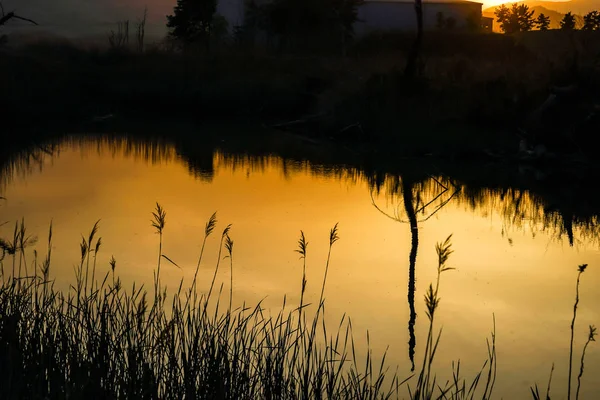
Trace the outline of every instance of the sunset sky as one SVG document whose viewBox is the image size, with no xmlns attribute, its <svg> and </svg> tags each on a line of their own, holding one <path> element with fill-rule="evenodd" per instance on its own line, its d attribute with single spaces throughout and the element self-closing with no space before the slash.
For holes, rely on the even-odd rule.
<svg viewBox="0 0 600 400">
<path fill-rule="evenodd" d="M 145 6 L 148 6 L 149 12 L 153 19 L 157 20 L 164 17 L 165 14 L 169 13 L 177 0 L 130 0 L 126 1 L 110 0 L 57 0 L 53 1 L 41 0 L 4 0 L 3 3 L 8 11 L 14 9 L 23 13 L 34 14 L 34 16 L 41 17 L 45 16 L 49 17 L 68 14 L 70 18 L 87 17 L 86 19 L 93 17 L 96 19 L 112 19 L 142 12 Z M 494 5 L 505 3 L 508 1 L 496 0 L 481 0 L 484 4 L 484 8 Z"/>
<path fill-rule="evenodd" d="M 483 7 L 484 9 L 489 7 L 503 4 L 512 2 L 513 1 L 499 0 L 479 0 L 477 1 L 483 3 Z M 552 0 L 547 0 L 552 2 L 554 1 Z"/>
<path fill-rule="evenodd" d="M 162 37 L 165 33 L 166 14 L 170 14 L 177 0 L 130 0 L 126 1 L 112 0 L 3 0 L 5 10 L 10 11 L 15 10 L 19 14 L 36 20 L 40 25 L 36 31 L 72 37 L 84 36 L 88 37 L 105 36 L 106 32 L 118 21 L 128 19 L 134 22 L 143 15 L 144 8 L 148 6 L 148 17 L 147 32 L 149 37 Z M 508 2 L 500 0 L 480 0 L 484 8 Z M 16 28 L 21 29 L 18 21 L 10 24 L 6 29 Z M 219 0 L 225 3 L 234 3 L 240 0 Z M 25 27 L 28 31 L 34 28 L 30 26 Z"/>
</svg>

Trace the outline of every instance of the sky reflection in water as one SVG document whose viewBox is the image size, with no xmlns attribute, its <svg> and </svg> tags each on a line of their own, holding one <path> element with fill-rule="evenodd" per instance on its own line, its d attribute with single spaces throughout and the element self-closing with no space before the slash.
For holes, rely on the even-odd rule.
<svg viewBox="0 0 600 400">
<path fill-rule="evenodd" d="M 407 219 L 402 201 L 402 179 L 388 177 L 378 192 L 359 171 L 321 168 L 305 162 L 285 161 L 277 157 L 253 158 L 208 152 L 207 159 L 191 163 L 167 144 L 149 146 L 129 141 L 65 141 L 53 156 L 45 155 L 40 164 L 16 165 L 0 194 L 7 199 L 0 209 L 0 221 L 11 221 L 0 229 L 2 236 L 10 236 L 14 221 L 24 216 L 29 232 L 44 238 L 51 219 L 54 226 L 53 274 L 59 286 L 73 282 L 73 267 L 80 257 L 78 243 L 99 218 L 103 244 L 97 260 L 102 275 L 109 270 L 108 261 L 113 254 L 117 261 L 117 271 L 124 281 L 151 284 L 158 239 L 150 226 L 151 211 L 157 201 L 168 211 L 163 252 L 183 268 L 164 267 L 164 282 L 175 290 L 182 278 L 190 282 L 200 249 L 204 225 L 214 211 L 218 211 L 218 232 L 231 222 L 234 242 L 234 302 L 252 304 L 264 298 L 267 306 L 278 307 L 286 294 L 288 305 L 299 302 L 301 262 L 294 252 L 301 228 L 308 238 L 308 301 L 318 299 L 327 252 L 329 229 L 339 221 L 340 240 L 334 247 L 326 292 L 328 320 L 334 325 L 345 312 L 352 318 L 356 342 L 364 345 L 368 328 L 374 354 L 382 354 L 389 344 L 389 364 L 398 366 L 401 379 L 411 373 L 407 350 L 409 310 L 407 302 L 408 272 L 411 232 Z M 526 192 L 510 191 L 502 193 L 480 191 L 477 197 L 441 177 L 412 184 L 419 231 L 419 244 L 416 265 L 416 361 L 420 363 L 427 326 L 422 295 L 436 273 L 435 244 L 453 233 L 453 252 L 448 265 L 457 269 L 442 275 L 437 326 L 444 329 L 435 364 L 442 382 L 451 377 L 451 361 L 460 359 L 465 372 L 474 375 L 486 358 L 486 344 L 495 314 L 497 329 L 498 373 L 496 395 L 506 398 L 527 397 L 534 382 L 545 388 L 552 363 L 556 363 L 552 393 L 562 395 L 566 381 L 569 333 L 578 264 L 591 265 L 582 277 L 575 347 L 577 361 L 590 324 L 600 325 L 600 256 L 594 228 L 574 228 L 574 247 L 570 246 L 564 227 Z M 600 390 L 600 350 L 593 342 L 588 351 L 581 398 L 593 398 Z M 215 263 L 219 237 L 211 237 L 200 275 L 201 289 L 207 291 Z M 229 291 L 227 268 L 219 276 L 225 294 Z M 39 240 L 38 252 L 45 253 L 45 240 Z"/>
</svg>

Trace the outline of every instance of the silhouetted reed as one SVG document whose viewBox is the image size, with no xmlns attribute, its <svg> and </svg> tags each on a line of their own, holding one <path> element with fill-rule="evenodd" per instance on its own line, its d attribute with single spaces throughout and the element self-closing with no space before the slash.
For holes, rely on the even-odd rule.
<svg viewBox="0 0 600 400">
<path fill-rule="evenodd" d="M 576 394 L 576 400 L 579 399 L 579 395 L 581 384 L 581 379 L 583 375 L 584 371 L 584 362 L 587 348 L 591 341 L 595 341 L 595 337 L 597 336 L 597 328 L 590 324 L 588 338 L 583 348 L 580 364 L 580 369 L 577 380 L 578 380 Z"/>
<path fill-rule="evenodd" d="M 576 316 L 577 318 L 577 309 L 579 302 L 579 292 L 580 280 L 582 273 L 584 273 L 587 267 L 587 264 L 583 264 L 578 266 L 578 271 L 576 287 L 576 294 L 574 306 L 573 311 L 573 317 L 570 328 L 571 332 L 570 343 L 569 362 L 568 383 L 568 391 L 567 398 L 570 399 L 571 397 L 572 372 L 573 350 Z M 578 377 L 578 383 L 577 394 L 579 391 L 579 384 L 581 376 L 583 373 L 583 359 L 588 345 L 590 341 L 594 340 L 595 333 L 595 329 L 590 326 L 590 332 L 589 339 L 584 348 L 581 364 L 580 374 Z"/>
<path fill-rule="evenodd" d="M 56 289 L 50 277 L 52 226 L 48 235 L 48 253 L 43 261 L 35 264 L 35 276 L 4 276 L 0 294 L 0 383 L 7 398 L 40 398 L 66 395 L 72 398 L 185 398 L 212 399 L 297 398 L 389 398 L 398 391 L 396 376 L 385 378 L 385 357 L 378 372 L 373 372 L 373 359 L 369 352 L 362 366 L 355 355 L 350 318 L 343 317 L 337 331 L 330 335 L 324 321 L 324 275 L 320 301 L 312 322 L 307 327 L 303 301 L 289 312 L 285 302 L 275 316 L 268 316 L 262 306 L 233 308 L 231 286 L 228 307 L 220 311 L 221 293 L 212 295 L 220 263 L 215 264 L 215 272 L 208 293 L 203 295 L 196 290 L 197 279 L 206 241 L 217 225 L 216 213 L 212 215 L 205 227 L 201 250 L 191 287 L 182 292 L 183 280 L 168 306 L 167 291 L 161 284 L 161 261 L 168 258 L 163 253 L 163 235 L 166 224 L 166 211 L 157 203 L 151 224 L 158 234 L 158 254 L 152 300 L 144 289 L 135 285 L 127 292 L 116 274 L 117 262 L 111 257 L 109 273 L 102 277 L 97 276 L 96 257 L 101 247 L 98 221 L 80 243 L 81 257 L 75 272 L 75 285 L 64 292 Z M 224 247 L 230 263 L 230 283 L 233 287 L 234 247 L 228 225 L 222 233 L 219 251 Z M 24 249 L 26 231 L 23 220 L 16 231 L 15 248 Z M 10 255 L 18 273 L 25 260 L 16 249 Z M 338 238 L 336 226 L 330 233 L 330 253 Z M 302 297 L 306 288 L 306 265 L 303 266 Z M 306 256 L 306 242 L 302 234 L 303 251 Z M 389 378 L 389 388 L 383 388 L 384 380 Z"/>
<path fill-rule="evenodd" d="M 484 384 L 482 393 L 478 395 L 483 399 L 490 399 L 496 381 L 496 368 L 495 317 L 494 321 L 494 328 L 491 335 L 491 341 L 488 340 L 488 358 L 481 369 L 468 386 L 466 380 L 461 377 L 460 366 L 460 359 L 455 365 L 453 362 L 453 379 L 442 386 L 437 382 L 437 378 L 432 372 L 432 367 L 441 336 L 442 330 L 434 337 L 434 324 L 435 316 L 441 300 L 439 293 L 441 273 L 455 269 L 446 265 L 449 257 L 452 253 L 451 246 L 451 234 L 444 242 L 436 244 L 436 251 L 438 258 L 436 285 L 430 284 L 424 296 L 429 325 L 424 354 L 424 358 L 415 389 L 411 390 L 409 385 L 410 395 L 412 400 L 431 399 L 474 399 L 480 387 L 480 383 Z M 487 376 L 482 377 L 487 366 Z"/>
<path fill-rule="evenodd" d="M 567 399 L 571 399 L 572 391 L 572 375 L 574 347 L 575 326 L 577 315 L 577 310 L 579 303 L 579 289 L 581 276 L 585 271 L 588 265 L 589 264 L 582 264 L 578 266 L 578 272 L 576 284 L 576 291 L 575 300 L 573 308 L 573 317 L 571 321 L 570 330 L 569 357 L 568 370 Z M 595 326 L 591 325 L 589 327 L 588 338 L 583 348 L 580 363 L 579 373 L 577 377 L 577 386 L 575 398 L 578 399 L 581 385 L 581 381 L 584 371 L 584 362 L 587 349 L 590 342 L 595 341 L 595 337 L 597 336 L 597 330 Z M 536 383 L 535 388 L 531 387 L 532 396 L 534 400 L 542 400 Z M 551 400 L 549 395 L 552 378 L 552 374 L 554 370 L 554 364 L 553 364 L 546 393 L 545 400 Z"/>
<path fill-rule="evenodd" d="M 281 308 L 272 316 L 260 304 L 233 308 L 234 241 L 230 238 L 231 224 L 222 231 L 214 273 L 207 294 L 197 290 L 197 280 L 207 240 L 217 227 L 217 215 L 213 214 L 205 226 L 199 258 L 190 287 L 184 291 L 182 280 L 177 291 L 170 297 L 161 285 L 159 269 L 163 258 L 178 266 L 163 254 L 163 235 L 166 224 L 166 211 L 157 203 L 151 224 L 160 237 L 153 296 L 135 284 L 127 291 L 117 274 L 117 261 L 111 256 L 109 271 L 103 276 L 98 276 L 96 260 L 102 244 L 98 221 L 80 243 L 81 259 L 75 270 L 75 284 L 65 291 L 56 289 L 51 274 L 53 227 L 49 227 L 46 256 L 39 262 L 35 250 L 31 276 L 3 275 L 0 290 L 0 387 L 5 398 L 84 398 L 305 399 L 387 399 L 400 396 L 400 388 L 413 377 L 400 381 L 396 373 L 390 375 L 385 352 L 377 364 L 370 349 L 370 336 L 367 331 L 366 354 L 357 354 L 351 319 L 344 314 L 336 330 L 329 331 L 325 319 L 325 291 L 332 250 L 339 238 L 337 224 L 330 231 L 328 252 L 318 304 L 309 317 L 306 302 L 308 240 L 301 230 L 297 251 L 302 258 L 302 281 L 299 307 L 288 308 L 285 297 Z M 438 383 L 432 368 L 441 334 L 434 335 L 434 321 L 440 302 L 441 273 L 454 269 L 446 265 L 452 252 L 450 237 L 435 246 L 438 258 L 436 283 L 430 285 L 424 297 L 429 326 L 421 368 L 414 390 L 409 389 L 411 399 L 491 399 L 496 377 L 496 357 L 495 324 L 488 346 L 488 358 L 470 384 L 461 376 L 460 361 L 453 365 L 453 378 L 443 386 Z M 22 219 L 16 229 L 12 244 L 3 241 L 1 266 L 12 261 L 15 273 L 24 272 L 25 249 L 31 242 Z M 230 262 L 229 306 L 221 310 L 222 287 L 214 294 L 223 247 Z M 585 355 L 589 343 L 595 340 L 596 330 L 591 328 L 582 354 L 577 393 L 578 397 Z"/>
<path fill-rule="evenodd" d="M 542 397 L 539 392 L 539 389 L 537 384 L 535 384 L 535 390 L 534 387 L 530 387 L 531 392 L 534 400 L 540 400 L 544 399 L 546 400 L 550 400 L 550 391 L 551 385 L 554 369 L 554 362 L 551 369 L 545 397 L 542 398 Z"/>
</svg>

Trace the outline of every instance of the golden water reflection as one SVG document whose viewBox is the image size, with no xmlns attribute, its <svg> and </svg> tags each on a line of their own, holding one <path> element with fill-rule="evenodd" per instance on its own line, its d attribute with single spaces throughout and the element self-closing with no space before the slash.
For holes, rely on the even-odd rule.
<svg viewBox="0 0 600 400">
<path fill-rule="evenodd" d="M 473 375 L 486 358 L 486 344 L 495 314 L 497 329 L 498 373 L 496 393 L 501 398 L 528 397 L 530 384 L 545 385 L 553 361 L 556 365 L 553 393 L 564 393 L 570 324 L 572 313 L 577 265 L 584 263 L 591 265 L 582 278 L 575 348 L 581 349 L 589 324 L 600 324 L 600 259 L 594 221 L 572 227 L 576 245 L 571 248 L 563 222 L 530 193 L 516 190 L 472 190 L 444 176 L 409 182 L 395 175 L 375 178 L 353 168 L 319 166 L 306 161 L 288 161 L 274 156 L 259 158 L 206 150 L 211 162 L 199 158 L 193 163 L 165 141 L 144 148 L 136 140 L 70 140 L 28 164 L 27 174 L 13 173 L 0 194 L 7 199 L 0 207 L 0 221 L 25 219 L 29 232 L 44 236 L 51 220 L 54 226 L 53 275 L 60 286 L 73 281 L 73 266 L 79 261 L 79 240 L 99 218 L 103 245 L 97 259 L 103 273 L 108 272 L 110 256 L 116 257 L 118 273 L 124 281 L 151 284 L 158 239 L 150 226 L 150 213 L 157 201 L 168 211 L 163 251 L 182 268 L 163 267 L 165 283 L 175 290 L 182 278 L 190 282 L 200 249 L 204 225 L 212 212 L 218 211 L 219 229 L 232 222 L 232 237 L 235 243 L 234 302 L 252 304 L 264 299 L 267 306 L 278 307 L 285 295 L 289 304 L 298 303 L 302 264 L 294 252 L 301 228 L 308 238 L 308 301 L 318 299 L 327 251 L 329 229 L 338 221 L 341 239 L 334 247 L 326 291 L 327 315 L 333 323 L 345 312 L 352 317 L 356 343 L 365 343 L 367 328 L 375 354 L 382 354 L 389 344 L 389 363 L 399 366 L 400 378 L 410 375 L 407 290 L 411 231 L 401 191 L 410 186 L 418 221 L 419 242 L 416 263 L 416 359 L 419 363 L 427 328 L 422 295 L 436 274 L 435 244 L 453 233 L 453 253 L 448 265 L 457 269 L 443 275 L 438 325 L 444 327 L 435 365 L 442 381 L 451 378 L 451 361 L 461 359 L 463 372 Z M 600 390 L 600 350 L 592 343 L 588 352 L 581 398 L 593 398 Z M 217 237 L 212 237 L 199 275 L 207 290 L 216 261 Z M 225 269 L 220 274 L 224 293 L 228 292 L 229 275 Z M 0 227 L 1 236 L 10 236 L 13 224 Z M 36 247 L 41 254 L 45 252 L 43 239 Z"/>
</svg>

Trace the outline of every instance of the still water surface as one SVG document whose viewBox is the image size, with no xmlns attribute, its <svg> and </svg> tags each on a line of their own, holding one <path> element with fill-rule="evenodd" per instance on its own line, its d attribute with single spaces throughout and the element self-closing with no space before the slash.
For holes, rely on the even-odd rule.
<svg viewBox="0 0 600 400">
<path fill-rule="evenodd" d="M 423 296 L 430 282 L 435 281 L 437 260 L 434 245 L 452 234 L 453 251 L 448 265 L 456 269 L 442 274 L 437 326 L 444 329 L 434 365 L 442 383 L 451 378 L 451 362 L 460 359 L 467 378 L 472 378 L 487 358 L 486 341 L 496 320 L 498 371 L 495 393 L 497 398 L 528 398 L 530 386 L 536 383 L 545 389 L 552 364 L 556 363 L 551 398 L 564 398 L 577 266 L 585 262 L 590 265 L 582 277 L 576 334 L 576 371 L 589 324 L 600 325 L 600 256 L 593 223 L 574 227 L 572 247 L 559 217 L 548 215 L 529 193 L 509 190 L 503 193 L 481 190 L 476 196 L 449 178 L 433 176 L 415 183 L 388 175 L 377 188 L 366 175 L 353 168 L 326 168 L 304 161 L 292 161 L 274 156 L 254 157 L 211 150 L 193 161 L 181 155 L 183 149 L 164 143 L 147 144 L 124 139 L 65 139 L 53 152 L 30 163 L 16 163 L 4 179 L 0 194 L 7 199 L 0 207 L 0 221 L 12 222 L 0 228 L 0 236 L 11 236 L 14 221 L 24 217 L 29 232 L 44 238 L 51 220 L 54 227 L 52 274 L 63 287 L 74 280 L 73 268 L 80 258 L 79 241 L 99 218 L 103 245 L 98 255 L 99 270 L 107 272 L 111 255 L 117 260 L 117 272 L 124 281 L 151 284 L 156 261 L 158 238 L 149 223 L 156 201 L 167 210 L 163 252 L 181 267 L 163 266 L 163 282 L 175 291 L 182 277 L 188 283 L 194 274 L 205 222 L 217 210 L 219 231 L 231 222 L 234 245 L 234 303 L 254 304 L 263 299 L 268 307 L 279 308 L 285 295 L 289 304 L 298 303 L 302 265 L 295 250 L 301 229 L 309 241 L 307 261 L 309 301 L 318 299 L 327 254 L 329 230 L 338 222 L 340 240 L 334 245 L 326 290 L 327 317 L 333 326 L 345 312 L 352 320 L 356 342 L 365 345 L 367 328 L 374 355 L 381 355 L 389 345 L 388 362 L 402 379 L 410 375 L 408 281 L 412 234 L 402 192 L 408 190 L 418 221 L 418 243 L 415 273 L 417 371 L 427 331 Z M 581 398 L 596 399 L 600 393 L 600 348 L 593 342 L 588 349 Z M 210 238 L 200 274 L 203 291 L 208 289 L 216 261 L 219 235 Z M 224 268 L 220 274 L 224 293 L 229 291 L 229 272 Z M 38 252 L 45 253 L 45 240 L 39 240 Z"/>
</svg>

